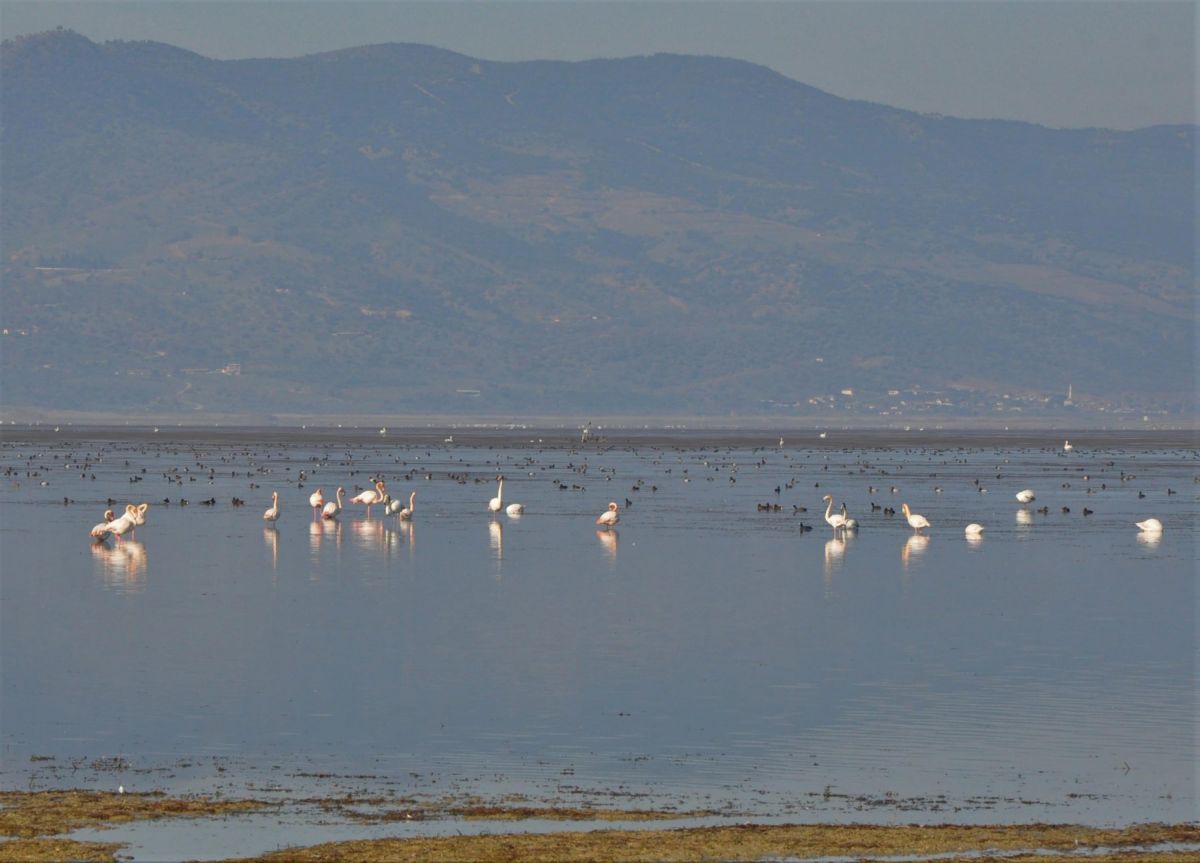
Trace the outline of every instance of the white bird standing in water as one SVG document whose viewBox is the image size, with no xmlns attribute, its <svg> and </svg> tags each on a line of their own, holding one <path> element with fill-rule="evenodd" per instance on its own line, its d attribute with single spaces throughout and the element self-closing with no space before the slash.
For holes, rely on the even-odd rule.
<svg viewBox="0 0 1200 863">
<path fill-rule="evenodd" d="M 376 480 L 374 489 L 368 489 L 351 498 L 351 502 L 365 504 L 367 507 L 366 514 L 369 519 L 370 516 L 370 509 L 371 505 L 382 502 L 385 498 L 386 492 L 385 483 L 381 480 Z"/>
<path fill-rule="evenodd" d="M 857 520 L 849 517 L 846 504 L 843 502 L 841 506 L 841 514 L 843 521 L 843 526 L 845 530 L 852 531 L 856 531 L 858 528 L 858 524 Z"/>
<path fill-rule="evenodd" d="M 400 520 L 406 520 L 411 519 L 415 506 L 415 499 L 416 491 L 410 493 L 408 505 L 404 506 L 400 501 L 396 500 L 390 501 L 386 509 L 387 514 L 396 514 Z"/>
<path fill-rule="evenodd" d="M 902 511 L 908 523 L 916 532 L 931 526 L 929 522 L 922 514 L 911 513 L 908 503 L 902 503 Z"/>
<path fill-rule="evenodd" d="M 493 513 L 499 512 L 503 507 L 503 489 L 504 479 L 502 475 L 497 477 L 499 483 L 497 495 L 491 499 L 488 504 L 488 510 Z"/>
<path fill-rule="evenodd" d="M 1147 533 L 1162 533 L 1163 527 L 1161 521 L 1156 518 L 1148 518 L 1150 519 L 1135 523 L 1140 530 Z"/>
<path fill-rule="evenodd" d="M 324 497 L 321 489 L 319 488 L 309 496 L 309 502 L 314 514 L 314 520 L 317 518 L 325 503 Z"/>
<path fill-rule="evenodd" d="M 342 499 L 345 493 L 343 488 L 339 487 L 336 492 L 334 501 L 330 501 L 325 504 L 321 514 L 324 519 L 332 519 L 337 517 L 340 513 L 342 509 Z"/>
<path fill-rule="evenodd" d="M 827 507 L 824 518 L 829 525 L 836 531 L 842 530 L 845 526 L 846 518 L 843 513 L 832 513 L 833 503 L 833 496 L 828 494 L 821 498 L 827 503 Z"/>
<path fill-rule="evenodd" d="M 280 514 L 279 495 L 277 491 L 273 491 L 272 496 L 273 503 L 271 507 L 266 510 L 263 515 L 264 520 L 270 522 L 274 522 L 278 519 Z"/>
<path fill-rule="evenodd" d="M 1069 440 L 1064 440 L 1063 448 L 1064 452 L 1071 452 L 1074 447 Z"/>
<path fill-rule="evenodd" d="M 105 511 L 104 516 L 104 521 L 94 526 L 90 531 L 90 535 L 97 540 L 102 540 L 106 538 L 110 531 L 110 525 L 114 518 L 114 512 L 110 509 Z"/>
<path fill-rule="evenodd" d="M 977 537 L 981 536 L 984 530 L 984 526 L 978 523 L 970 523 L 964 528 L 965 535 L 969 537 Z"/>
<path fill-rule="evenodd" d="M 1024 489 L 1016 494 L 1015 497 L 1020 503 L 1025 504 L 1032 502 L 1035 498 L 1035 494 L 1033 490 L 1029 489 Z"/>
<path fill-rule="evenodd" d="M 133 518 L 134 530 L 134 535 L 136 535 L 136 527 L 146 525 L 146 515 L 149 507 L 148 503 L 143 502 L 142 504 L 136 506 L 131 512 Z"/>
<path fill-rule="evenodd" d="M 132 504 L 128 504 L 123 515 L 107 523 L 107 529 L 106 534 L 116 536 L 118 543 L 122 542 L 122 535 L 130 531 L 135 527 L 138 509 Z"/>
<path fill-rule="evenodd" d="M 595 524 L 610 527 L 616 524 L 619 520 L 619 505 L 615 502 L 608 503 L 608 509 L 597 518 Z"/>
<path fill-rule="evenodd" d="M 509 516 L 519 516 L 523 514 L 525 508 L 523 504 L 519 503 L 512 503 L 506 506 L 505 511 Z"/>
</svg>

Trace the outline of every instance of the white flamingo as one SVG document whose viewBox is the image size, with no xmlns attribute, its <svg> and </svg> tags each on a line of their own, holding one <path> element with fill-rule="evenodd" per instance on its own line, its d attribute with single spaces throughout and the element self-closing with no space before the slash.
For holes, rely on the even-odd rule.
<svg viewBox="0 0 1200 863">
<path fill-rule="evenodd" d="M 316 520 L 322 509 L 325 503 L 325 500 L 321 489 L 319 488 L 309 496 L 309 500 L 310 506 L 313 510 L 314 520 Z"/>
<path fill-rule="evenodd" d="M 1069 440 L 1064 440 L 1063 448 L 1064 452 L 1071 452 L 1074 448 L 1074 447 Z"/>
<path fill-rule="evenodd" d="M 364 504 L 367 506 L 366 514 L 369 519 L 370 516 L 370 509 L 371 505 L 382 502 L 385 499 L 386 493 L 385 483 L 381 480 L 376 480 L 374 489 L 369 489 L 364 491 L 349 500 L 350 502 Z"/>
<path fill-rule="evenodd" d="M 931 526 L 929 522 L 922 514 L 911 513 L 908 503 L 902 503 L 902 511 L 908 523 L 916 532 Z"/>
<path fill-rule="evenodd" d="M 114 518 L 114 512 L 110 509 L 105 511 L 104 516 L 104 521 L 94 526 L 90 532 L 90 536 L 100 541 L 106 538 L 110 531 L 110 525 Z"/>
<path fill-rule="evenodd" d="M 619 519 L 619 505 L 615 502 L 610 502 L 606 511 L 597 518 L 595 523 L 607 527 L 611 527 L 618 523 Z"/>
<path fill-rule="evenodd" d="M 404 506 L 399 500 L 391 500 L 386 508 L 386 513 L 397 515 L 400 520 L 410 520 L 415 508 L 415 499 L 416 491 L 410 493 L 408 505 Z"/>
<path fill-rule="evenodd" d="M 1036 499 L 1034 491 L 1030 489 L 1024 489 L 1016 494 L 1015 497 L 1020 503 L 1025 504 L 1029 503 Z"/>
<path fill-rule="evenodd" d="M 127 509 L 131 514 L 134 521 L 134 537 L 136 534 L 136 527 L 146 525 L 146 514 L 149 507 L 148 503 L 143 502 L 135 507 L 131 512 Z"/>
<path fill-rule="evenodd" d="M 984 526 L 978 523 L 970 523 L 965 527 L 964 532 L 967 537 L 977 537 L 981 536 L 984 530 Z"/>
<path fill-rule="evenodd" d="M 822 499 L 827 503 L 827 507 L 824 517 L 825 521 L 833 528 L 835 532 L 841 530 L 845 527 L 846 517 L 843 513 L 832 513 L 833 503 L 833 496 L 826 494 Z"/>
<path fill-rule="evenodd" d="M 493 513 L 499 512 L 503 507 L 503 489 L 504 479 L 502 475 L 497 477 L 499 483 L 498 488 L 497 495 L 491 499 L 488 504 L 488 510 Z"/>
<path fill-rule="evenodd" d="M 272 496 L 273 502 L 271 507 L 266 510 L 263 515 L 264 520 L 271 522 L 275 522 L 279 517 L 281 509 L 279 502 L 279 495 L 277 491 L 273 491 Z"/>
<path fill-rule="evenodd" d="M 1142 531 L 1148 533 L 1161 533 L 1163 530 L 1163 525 L 1161 521 L 1156 518 L 1150 518 L 1135 524 Z"/>
<path fill-rule="evenodd" d="M 506 506 L 505 511 L 510 517 L 515 517 L 523 514 L 525 508 L 523 504 L 519 503 L 512 503 Z"/>
<path fill-rule="evenodd" d="M 336 492 L 334 501 L 330 501 L 325 504 L 321 514 L 324 519 L 334 519 L 339 515 L 342 509 L 342 499 L 345 492 L 343 488 L 339 487 Z"/>
<path fill-rule="evenodd" d="M 122 542 L 122 535 L 130 531 L 135 527 L 138 509 L 132 504 L 127 504 L 125 513 L 121 516 L 108 523 L 108 533 L 116 537 L 118 542 Z"/>
<path fill-rule="evenodd" d="M 849 517 L 846 504 L 843 502 L 841 506 L 841 515 L 843 519 L 843 526 L 845 530 L 852 531 L 856 531 L 858 528 L 858 524 L 857 520 Z"/>
</svg>

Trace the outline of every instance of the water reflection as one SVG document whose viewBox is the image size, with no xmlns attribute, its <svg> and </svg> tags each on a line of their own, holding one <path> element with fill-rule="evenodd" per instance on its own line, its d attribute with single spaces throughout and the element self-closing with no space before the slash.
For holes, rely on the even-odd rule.
<svg viewBox="0 0 1200 863">
<path fill-rule="evenodd" d="M 846 540 L 841 537 L 834 537 L 826 542 L 824 546 L 824 566 L 825 572 L 828 576 L 836 569 L 840 569 L 846 546 Z"/>
<path fill-rule="evenodd" d="M 607 529 L 597 529 L 595 533 L 601 545 L 602 549 L 609 560 L 615 562 L 617 554 L 619 539 L 618 533 L 615 529 L 609 528 Z"/>
<path fill-rule="evenodd" d="M 1138 543 L 1152 548 L 1157 546 L 1160 542 L 1163 535 L 1161 531 L 1139 531 L 1136 537 Z"/>
<path fill-rule="evenodd" d="M 95 543 L 90 546 L 101 576 L 107 587 L 123 592 L 136 593 L 143 590 L 146 564 L 146 551 L 143 543 L 133 540 L 127 540 L 110 547 L 105 543 Z"/>
<path fill-rule="evenodd" d="M 277 571 L 278 561 L 279 538 L 277 528 L 273 524 L 263 528 L 264 541 L 270 554 L 272 569 Z"/>
<path fill-rule="evenodd" d="M 910 560 L 921 556 L 929 544 L 929 537 L 921 534 L 913 534 L 906 541 L 902 549 L 901 560 L 904 571 L 907 572 L 908 567 Z"/>
<path fill-rule="evenodd" d="M 498 521 L 493 520 L 488 522 L 490 550 L 494 559 L 498 561 L 503 560 L 503 524 Z"/>
<path fill-rule="evenodd" d="M 843 536 L 835 536 L 825 542 L 824 549 L 823 583 L 825 599 L 829 599 L 832 595 L 833 577 L 835 571 L 840 571 L 847 544 Z"/>
<path fill-rule="evenodd" d="M 382 551 L 386 544 L 385 528 L 382 521 L 366 519 L 351 522 L 351 534 L 356 545 L 368 551 Z"/>
<path fill-rule="evenodd" d="M 967 534 L 965 536 L 968 547 L 975 549 L 977 549 L 981 547 L 983 543 L 983 536 L 981 532 L 976 534 Z"/>
<path fill-rule="evenodd" d="M 1032 514 L 1027 509 L 1020 509 L 1015 512 L 1016 524 L 1020 526 L 1030 526 L 1033 522 Z"/>
</svg>

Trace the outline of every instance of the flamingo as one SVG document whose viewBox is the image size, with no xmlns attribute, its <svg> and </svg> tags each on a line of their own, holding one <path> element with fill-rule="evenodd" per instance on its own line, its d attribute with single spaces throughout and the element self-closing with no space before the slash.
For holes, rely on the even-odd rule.
<svg viewBox="0 0 1200 863">
<path fill-rule="evenodd" d="M 116 536 L 118 542 L 122 541 L 122 535 L 132 530 L 135 527 L 138 510 L 133 504 L 127 504 L 125 513 L 107 524 L 108 532 L 112 535 Z"/>
<path fill-rule="evenodd" d="M 1030 489 L 1024 489 L 1016 494 L 1015 496 L 1018 501 L 1023 504 L 1029 503 L 1036 499 L 1034 491 Z"/>
<path fill-rule="evenodd" d="M 102 541 L 106 538 L 110 531 L 109 525 L 114 519 L 114 512 L 110 509 L 105 511 L 104 516 L 104 521 L 94 526 L 90 531 L 90 535 L 98 541 Z"/>
<path fill-rule="evenodd" d="M 385 510 L 389 514 L 396 514 L 400 520 L 407 520 L 411 519 L 415 506 L 415 499 L 416 491 L 410 492 L 409 504 L 405 507 L 397 500 L 391 500 Z"/>
<path fill-rule="evenodd" d="M 1163 527 L 1161 521 L 1156 518 L 1150 518 L 1135 524 L 1141 531 L 1149 533 L 1162 533 Z"/>
<path fill-rule="evenodd" d="M 376 480 L 374 489 L 369 489 L 362 492 L 351 499 L 352 503 L 361 503 L 367 505 L 367 517 L 370 518 L 370 508 L 372 504 L 379 503 L 385 499 L 386 493 L 385 483 L 381 480 Z"/>
<path fill-rule="evenodd" d="M 273 503 L 271 507 L 264 512 L 263 519 L 269 522 L 274 522 L 278 519 L 280 514 L 279 495 L 277 491 L 272 492 Z"/>
<path fill-rule="evenodd" d="M 848 517 L 848 512 L 846 504 L 843 502 L 841 506 L 841 515 L 843 519 L 843 526 L 845 530 L 852 531 L 856 531 L 858 528 L 858 523 L 856 519 Z"/>
<path fill-rule="evenodd" d="M 1064 440 L 1063 448 L 1064 452 L 1071 452 L 1074 448 L 1074 447 L 1069 440 Z"/>
<path fill-rule="evenodd" d="M 827 523 L 833 528 L 835 532 L 845 528 L 846 516 L 842 513 L 833 514 L 832 510 L 833 506 L 833 496 L 827 494 L 822 498 L 827 504 L 827 508 L 824 517 Z"/>
<path fill-rule="evenodd" d="M 491 499 L 488 504 L 488 510 L 493 513 L 499 512 L 503 507 L 503 488 L 504 480 L 503 476 L 498 476 L 499 485 L 497 495 Z"/>
<path fill-rule="evenodd" d="M 339 487 L 336 492 L 335 500 L 327 502 L 322 511 L 322 517 L 325 519 L 334 519 L 339 515 L 342 509 L 342 499 L 345 493 L 344 488 Z"/>
<path fill-rule="evenodd" d="M 520 503 L 511 503 L 504 509 L 508 516 L 514 517 L 522 515 L 524 511 L 524 505 Z"/>
<path fill-rule="evenodd" d="M 319 488 L 309 496 L 310 507 L 312 507 L 315 520 L 322 509 L 325 503 L 324 497 L 321 489 Z"/>
<path fill-rule="evenodd" d="M 138 526 L 144 526 L 146 523 L 146 514 L 149 507 L 148 503 L 143 502 L 136 507 L 133 513 L 135 527 Z"/>
<path fill-rule="evenodd" d="M 967 537 L 980 537 L 985 529 L 983 525 L 976 523 L 970 523 L 965 527 L 964 532 Z"/>
<path fill-rule="evenodd" d="M 619 505 L 615 502 L 610 502 L 606 511 L 597 518 L 595 523 L 607 527 L 611 527 L 619 521 Z"/>
<path fill-rule="evenodd" d="M 902 511 L 908 523 L 916 532 L 931 526 L 928 520 L 922 515 L 911 512 L 907 503 L 902 503 Z"/>
</svg>

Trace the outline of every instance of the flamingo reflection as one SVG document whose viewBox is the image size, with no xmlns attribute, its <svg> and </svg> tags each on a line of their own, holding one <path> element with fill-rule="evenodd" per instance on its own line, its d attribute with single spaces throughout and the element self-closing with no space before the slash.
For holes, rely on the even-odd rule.
<svg viewBox="0 0 1200 863">
<path fill-rule="evenodd" d="M 273 523 L 263 528 L 264 541 L 271 555 L 272 568 L 277 570 L 278 560 L 278 549 L 279 545 L 278 538 L 278 532 Z"/>
<path fill-rule="evenodd" d="M 1161 531 L 1139 531 L 1136 535 L 1137 542 L 1151 548 L 1156 547 L 1161 541 L 1163 535 Z"/>
<path fill-rule="evenodd" d="M 91 546 L 92 553 L 100 567 L 100 574 L 107 587 L 125 592 L 140 592 L 144 586 L 144 574 L 146 566 L 146 553 L 144 544 L 134 540 L 128 540 L 111 547 L 105 542 L 97 542 Z"/>
<path fill-rule="evenodd" d="M 490 549 L 494 558 L 498 561 L 503 559 L 503 524 L 498 521 L 488 521 Z"/>
<path fill-rule="evenodd" d="M 596 536 L 600 543 L 605 554 L 613 561 L 615 561 L 617 553 L 619 541 L 619 535 L 615 528 L 609 527 L 595 530 Z"/>
<path fill-rule="evenodd" d="M 352 534 L 356 543 L 364 547 L 377 549 L 382 547 L 385 538 L 384 533 L 384 522 L 377 520 L 368 520 L 357 520 L 351 523 Z"/>
<path fill-rule="evenodd" d="M 831 574 L 835 568 L 840 568 L 844 555 L 847 543 L 845 539 L 839 536 L 835 536 L 826 542 L 824 546 L 824 562 L 826 574 Z"/>
<path fill-rule="evenodd" d="M 930 541 L 928 536 L 914 533 L 906 541 L 902 551 L 902 566 L 906 571 L 911 558 L 919 557 L 924 552 Z"/>
<path fill-rule="evenodd" d="M 1018 509 L 1015 513 L 1016 523 L 1021 526 L 1030 526 L 1033 522 L 1033 517 L 1030 511 L 1026 509 Z"/>
</svg>

